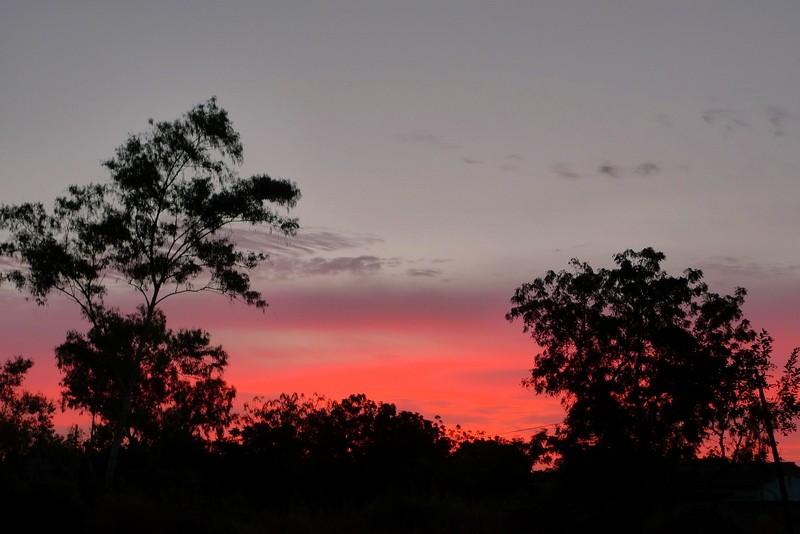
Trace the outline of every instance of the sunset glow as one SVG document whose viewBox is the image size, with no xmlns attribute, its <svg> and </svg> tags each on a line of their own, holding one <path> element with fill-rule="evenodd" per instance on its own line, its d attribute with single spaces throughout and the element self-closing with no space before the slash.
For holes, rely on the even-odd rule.
<svg viewBox="0 0 800 534">
<path fill-rule="evenodd" d="M 744 312 L 757 330 L 767 329 L 775 340 L 774 362 L 780 366 L 800 340 L 800 149 L 800 54 L 800 10 L 789 3 L 708 2 L 677 7 L 666 3 L 572 2 L 309 2 L 205 2 L 168 2 L 158 8 L 85 2 L 78 8 L 55 2 L 41 10 L 17 1 L 0 16 L 0 159 L 3 163 L 0 204 L 42 201 L 46 207 L 70 185 L 108 180 L 101 164 L 130 133 L 145 129 L 148 118 L 169 120 L 215 94 L 244 142 L 243 175 L 265 172 L 294 181 L 303 194 L 295 210 L 301 230 L 291 239 L 250 228 L 237 228 L 239 244 L 270 253 L 269 260 L 250 274 L 270 306 L 263 312 L 212 294 L 175 296 L 163 304 L 171 328 L 201 327 L 231 355 L 225 378 L 237 389 L 237 410 L 255 397 L 273 398 L 286 391 L 339 399 L 356 392 L 476 432 L 528 439 L 534 429 L 563 420 L 559 399 L 537 396 L 522 386 L 537 349 L 520 325 L 504 320 L 514 288 L 578 258 L 598 267 L 610 266 L 614 252 L 651 246 L 667 254 L 666 269 L 677 276 L 686 267 L 701 268 L 712 291 L 730 295 L 738 285 L 749 290 Z M 41 308 L 8 285 L 0 286 L 0 331 L 4 358 L 19 354 L 36 360 L 24 386 L 58 400 L 61 389 L 52 351 L 70 329 L 87 329 L 75 304 L 57 296 Z M 785 459 L 800 462 L 800 434 L 778 438 Z M 136 293 L 123 286 L 115 303 L 129 311 L 136 303 Z M 70 411 L 55 416 L 59 430 L 86 419 Z"/>
</svg>

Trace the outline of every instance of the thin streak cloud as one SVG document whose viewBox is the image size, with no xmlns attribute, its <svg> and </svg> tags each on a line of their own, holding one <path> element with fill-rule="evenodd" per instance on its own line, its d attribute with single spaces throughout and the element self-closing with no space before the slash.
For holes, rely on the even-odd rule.
<svg viewBox="0 0 800 534">
<path fill-rule="evenodd" d="M 723 108 L 705 110 L 702 115 L 704 121 L 711 126 L 721 126 L 726 135 L 736 129 L 747 128 L 751 125 L 741 117 L 742 113 L 740 110 Z"/>
<path fill-rule="evenodd" d="M 636 174 L 643 176 L 652 176 L 656 175 L 660 173 L 660 167 L 653 163 L 649 162 L 645 162 L 638 165 L 635 170 Z"/>
<path fill-rule="evenodd" d="M 579 179 L 584 176 L 571 170 L 567 164 L 563 163 L 559 163 L 553 167 L 552 171 L 558 178 L 575 180 Z"/>
<path fill-rule="evenodd" d="M 436 277 L 441 275 L 443 273 L 437 269 L 428 269 L 410 268 L 412 269 L 407 269 L 406 274 L 410 276 L 417 277 Z"/>
<path fill-rule="evenodd" d="M 318 257 L 304 258 L 282 256 L 271 259 L 268 263 L 268 275 L 277 278 L 302 278 L 312 276 L 333 276 L 345 274 L 357 276 L 365 276 L 372 275 L 387 267 L 397 266 L 401 262 L 397 259 L 388 259 L 370 255 L 360 255 L 362 256 L 349 257 L 345 256 L 329 258 Z"/>
<path fill-rule="evenodd" d="M 314 254 L 324 252 L 331 252 L 344 249 L 366 247 L 384 242 L 383 238 L 372 235 L 347 235 L 329 230 L 301 229 L 295 236 L 286 236 L 278 233 L 255 230 L 248 228 L 237 228 L 234 232 L 236 241 L 243 247 L 255 249 L 265 249 L 277 253 L 300 254 Z"/>
<path fill-rule="evenodd" d="M 787 135 L 787 124 L 793 117 L 783 108 L 776 106 L 769 106 L 766 111 L 767 119 L 771 126 L 774 135 L 780 137 Z"/>
<path fill-rule="evenodd" d="M 617 167 L 609 164 L 605 164 L 598 167 L 598 171 L 597 172 L 601 175 L 603 175 L 615 178 L 619 178 L 621 174 L 621 170 Z"/>
<path fill-rule="evenodd" d="M 603 164 L 598 166 L 596 171 L 595 176 L 604 176 L 614 178 L 622 178 L 632 173 L 642 177 L 650 177 L 655 176 L 661 173 L 662 167 L 658 164 L 649 161 L 645 161 L 632 168 L 608 163 Z M 553 168 L 553 172 L 558 178 L 575 180 L 585 178 L 589 175 L 573 171 L 567 164 L 559 164 Z"/>
</svg>

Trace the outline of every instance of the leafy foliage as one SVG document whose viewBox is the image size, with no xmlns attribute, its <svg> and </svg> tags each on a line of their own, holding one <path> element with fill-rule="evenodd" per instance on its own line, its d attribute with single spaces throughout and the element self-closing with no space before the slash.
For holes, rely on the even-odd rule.
<svg viewBox="0 0 800 534">
<path fill-rule="evenodd" d="M 228 356 L 220 346 L 211 346 L 209 335 L 199 329 L 174 332 L 167 328 L 165 315 L 158 309 L 147 322 L 145 308 L 141 307 L 136 313 L 124 317 L 114 310 L 104 313 L 86 336 L 74 330 L 68 333 L 66 341 L 56 348 L 57 365 L 63 374 L 64 402 L 71 408 L 89 411 L 96 419 L 94 443 L 97 447 L 108 445 L 125 398 L 130 398 L 130 412 L 126 438 L 128 444 L 151 445 L 178 435 L 200 438 L 221 437 L 232 418 L 230 413 L 235 392 L 222 378 Z"/>
<path fill-rule="evenodd" d="M 261 224 L 291 235 L 297 228 L 297 220 L 276 212 L 272 206 L 292 208 L 301 195 L 293 183 L 263 174 L 241 179 L 234 166 L 242 163 L 243 147 L 224 110 L 219 108 L 214 97 L 172 122 L 151 122 L 149 132 L 131 136 L 104 165 L 111 173 L 110 184 L 71 185 L 66 196 L 57 199 L 51 215 L 39 202 L 0 207 L 0 226 L 9 236 L 0 246 L 1 253 L 17 259 L 25 268 L 11 269 L 2 276 L 30 294 L 41 304 L 53 289 L 77 301 L 90 321 L 102 310 L 109 276 L 120 277 L 141 294 L 150 310 L 164 299 L 177 293 L 208 290 L 225 294 L 261 308 L 267 305 L 260 293 L 251 289 L 247 271 L 266 259 L 264 252 L 239 250 L 231 233 L 222 230 L 238 223 Z"/>
<path fill-rule="evenodd" d="M 418 458 L 423 454 L 435 457 L 444 457 L 450 449 L 450 441 L 446 438 L 443 425 L 437 420 L 429 420 L 416 413 L 398 410 L 393 404 L 381 403 L 370 400 L 363 394 L 355 394 L 339 401 L 330 401 L 318 396 L 310 398 L 295 394 L 283 394 L 277 399 L 265 401 L 256 399 L 261 405 L 246 405 L 236 433 L 246 450 L 262 453 L 272 451 L 282 458 L 289 454 L 294 459 L 312 458 L 316 461 L 352 463 L 363 462 L 402 463 L 403 459 Z"/>
<path fill-rule="evenodd" d="M 748 349 L 740 352 L 736 365 L 732 366 L 721 386 L 726 392 L 719 400 L 716 406 L 717 416 L 711 423 L 711 441 L 708 454 L 738 462 L 766 461 L 770 453 L 770 441 L 767 423 L 776 431 L 786 436 L 797 429 L 796 421 L 800 413 L 800 371 L 797 360 L 800 348 L 794 349 L 784 366 L 781 373 L 770 381 L 777 367 L 771 362 L 773 339 L 766 331 L 761 331 Z"/>
<path fill-rule="evenodd" d="M 583 261 L 571 260 L 572 271 L 550 272 L 516 289 L 507 320 L 520 320 L 541 350 L 534 358 L 534 367 L 525 383 L 537 393 L 560 396 L 567 413 L 563 426 L 546 440 L 538 438 L 540 448 L 545 441 L 566 459 L 590 452 L 618 458 L 688 459 L 695 456 L 715 424 L 730 417 L 731 401 L 752 393 L 754 385 L 765 376 L 765 356 L 751 347 L 757 336 L 740 310 L 746 293 L 741 287 L 732 295 L 722 296 L 709 291 L 699 270 L 689 268 L 679 277 L 670 276 L 660 269 L 665 255 L 648 247 L 638 252 L 630 250 L 614 255 L 616 268 L 595 270 Z M 786 378 L 787 403 L 796 379 Z M 788 422 L 798 413 L 785 412 Z M 754 448 L 754 440 L 744 446 Z"/>
<path fill-rule="evenodd" d="M 415 495 L 444 490 L 467 496 L 518 490 L 529 481 L 532 462 L 524 442 L 484 438 L 463 431 L 449 432 L 439 417 L 427 419 L 418 413 L 396 409 L 394 404 L 372 401 L 363 394 L 355 394 L 338 401 L 312 396 L 282 394 L 279 398 L 268 400 L 257 399 L 246 407 L 234 432 L 240 445 L 231 451 L 242 455 L 242 464 L 247 466 L 237 480 L 250 486 L 253 493 L 263 494 L 291 505 L 293 500 L 333 502 L 363 502 L 382 492 L 406 492 Z M 273 480 L 272 490 L 262 487 L 259 482 Z"/>
<path fill-rule="evenodd" d="M 33 361 L 19 356 L 5 361 L 0 369 L 0 463 L 12 457 L 19 457 L 29 454 L 35 447 L 49 444 L 58 440 L 52 419 L 55 409 L 54 404 L 43 395 L 31 393 L 21 389 L 25 374 L 33 366 Z"/>
</svg>

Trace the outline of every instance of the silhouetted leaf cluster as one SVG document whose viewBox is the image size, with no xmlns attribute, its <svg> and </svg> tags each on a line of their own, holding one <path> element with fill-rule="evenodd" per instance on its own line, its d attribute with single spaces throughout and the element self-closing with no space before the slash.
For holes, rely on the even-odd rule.
<svg viewBox="0 0 800 534">
<path fill-rule="evenodd" d="M 220 346 L 211 346 L 209 335 L 200 329 L 172 331 L 167 328 L 165 315 L 157 309 L 150 320 L 146 320 L 146 311 L 142 306 L 137 312 L 124 317 L 115 311 L 104 312 L 85 336 L 75 330 L 68 333 L 67 340 L 56 348 L 57 365 L 62 373 L 63 399 L 66 406 L 91 413 L 93 420 L 92 447 L 103 448 L 110 445 L 114 427 L 126 398 L 130 397 L 129 420 L 125 441 L 131 446 L 152 444 L 180 434 L 188 438 L 197 438 L 222 435 L 232 420 L 231 411 L 235 390 L 222 379 L 228 356 Z"/>
<path fill-rule="evenodd" d="M 388 487 L 403 488 L 409 491 L 426 491 L 452 483 L 455 476 L 460 478 L 459 487 L 473 486 L 499 480 L 506 482 L 530 474 L 532 463 L 520 443 L 503 440 L 470 440 L 457 443 L 448 437 L 447 429 L 439 419 L 430 420 L 417 413 L 399 410 L 392 404 L 371 401 L 364 394 L 352 395 L 340 401 L 327 400 L 318 396 L 309 398 L 296 394 L 285 394 L 268 402 L 257 398 L 257 404 L 247 406 L 233 434 L 240 444 L 231 449 L 247 467 L 241 477 L 255 486 L 253 490 L 257 495 L 259 482 L 266 480 L 280 481 L 278 498 L 285 498 L 290 486 L 303 497 L 326 495 L 325 499 L 363 500 Z M 473 465 L 484 461 L 495 466 L 474 470 Z M 274 491 L 274 486 L 268 485 L 260 491 Z"/>
<path fill-rule="evenodd" d="M 32 450 L 57 440 L 52 419 L 56 409 L 54 403 L 42 395 L 29 392 L 21 388 L 24 376 L 33 364 L 32 360 L 19 357 L 6 360 L 0 369 L 0 461 L 5 462 L 13 458 L 26 455 Z"/>
<path fill-rule="evenodd" d="M 575 461 L 583 465 L 606 461 L 619 466 L 630 462 L 685 461 L 694 458 L 705 445 L 718 455 L 739 460 L 764 459 L 767 440 L 762 407 L 758 397 L 758 386 L 767 387 L 771 341 L 765 333 L 757 335 L 741 312 L 746 290 L 738 287 L 733 296 L 710 292 L 699 269 L 686 269 L 681 277 L 670 276 L 660 268 L 666 255 L 649 247 L 639 251 L 627 250 L 614 256 L 615 269 L 594 269 L 585 262 L 571 260 L 571 271 L 552 271 L 516 289 L 507 320 L 520 320 L 540 349 L 526 384 L 537 393 L 558 396 L 567 412 L 563 425 L 551 435 L 536 438 L 543 459 L 555 454 L 561 462 Z M 795 360 L 789 363 L 769 411 L 781 431 L 790 432 L 799 413 L 797 404 L 798 380 Z"/>
</svg>

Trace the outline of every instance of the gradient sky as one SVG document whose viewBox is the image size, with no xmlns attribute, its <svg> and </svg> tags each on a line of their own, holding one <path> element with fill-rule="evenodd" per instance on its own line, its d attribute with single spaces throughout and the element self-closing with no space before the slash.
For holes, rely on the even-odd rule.
<svg viewBox="0 0 800 534">
<path fill-rule="evenodd" d="M 556 400 L 537 398 L 520 386 L 536 349 L 518 325 L 503 320 L 515 287 L 575 258 L 610 267 L 614 252 L 651 246 L 667 254 L 666 270 L 676 275 L 686 267 L 702 268 L 713 291 L 728 293 L 741 285 L 750 291 L 744 310 L 755 326 L 773 334 L 777 364 L 800 342 L 800 208 L 800 4 L 796 0 L 622 1 L 599 0 L 457 1 L 62 1 L 2 0 L 0 14 L 0 202 L 51 201 L 71 184 L 108 179 L 100 165 L 131 132 L 144 131 L 147 119 L 170 120 L 215 94 L 245 143 L 243 174 L 264 172 L 296 181 L 304 195 L 295 212 L 303 228 L 292 241 L 268 240 L 275 254 L 253 279 L 271 305 L 265 314 L 212 295 L 175 299 L 166 306 L 172 326 L 202 326 L 232 354 L 228 378 L 238 388 L 240 401 L 287 392 L 319 393 L 336 399 L 357 392 L 470 429 L 515 436 L 515 430 L 558 422 L 563 417 Z M 75 306 L 57 300 L 41 309 L 7 288 L 0 292 L 0 334 L 6 356 L 21 354 L 37 360 L 25 387 L 58 395 L 52 352 L 68 328 L 82 328 Z M 800 436 L 780 442 L 786 458 L 800 461 Z M 245 236 L 264 243 L 263 233 Z"/>
</svg>

